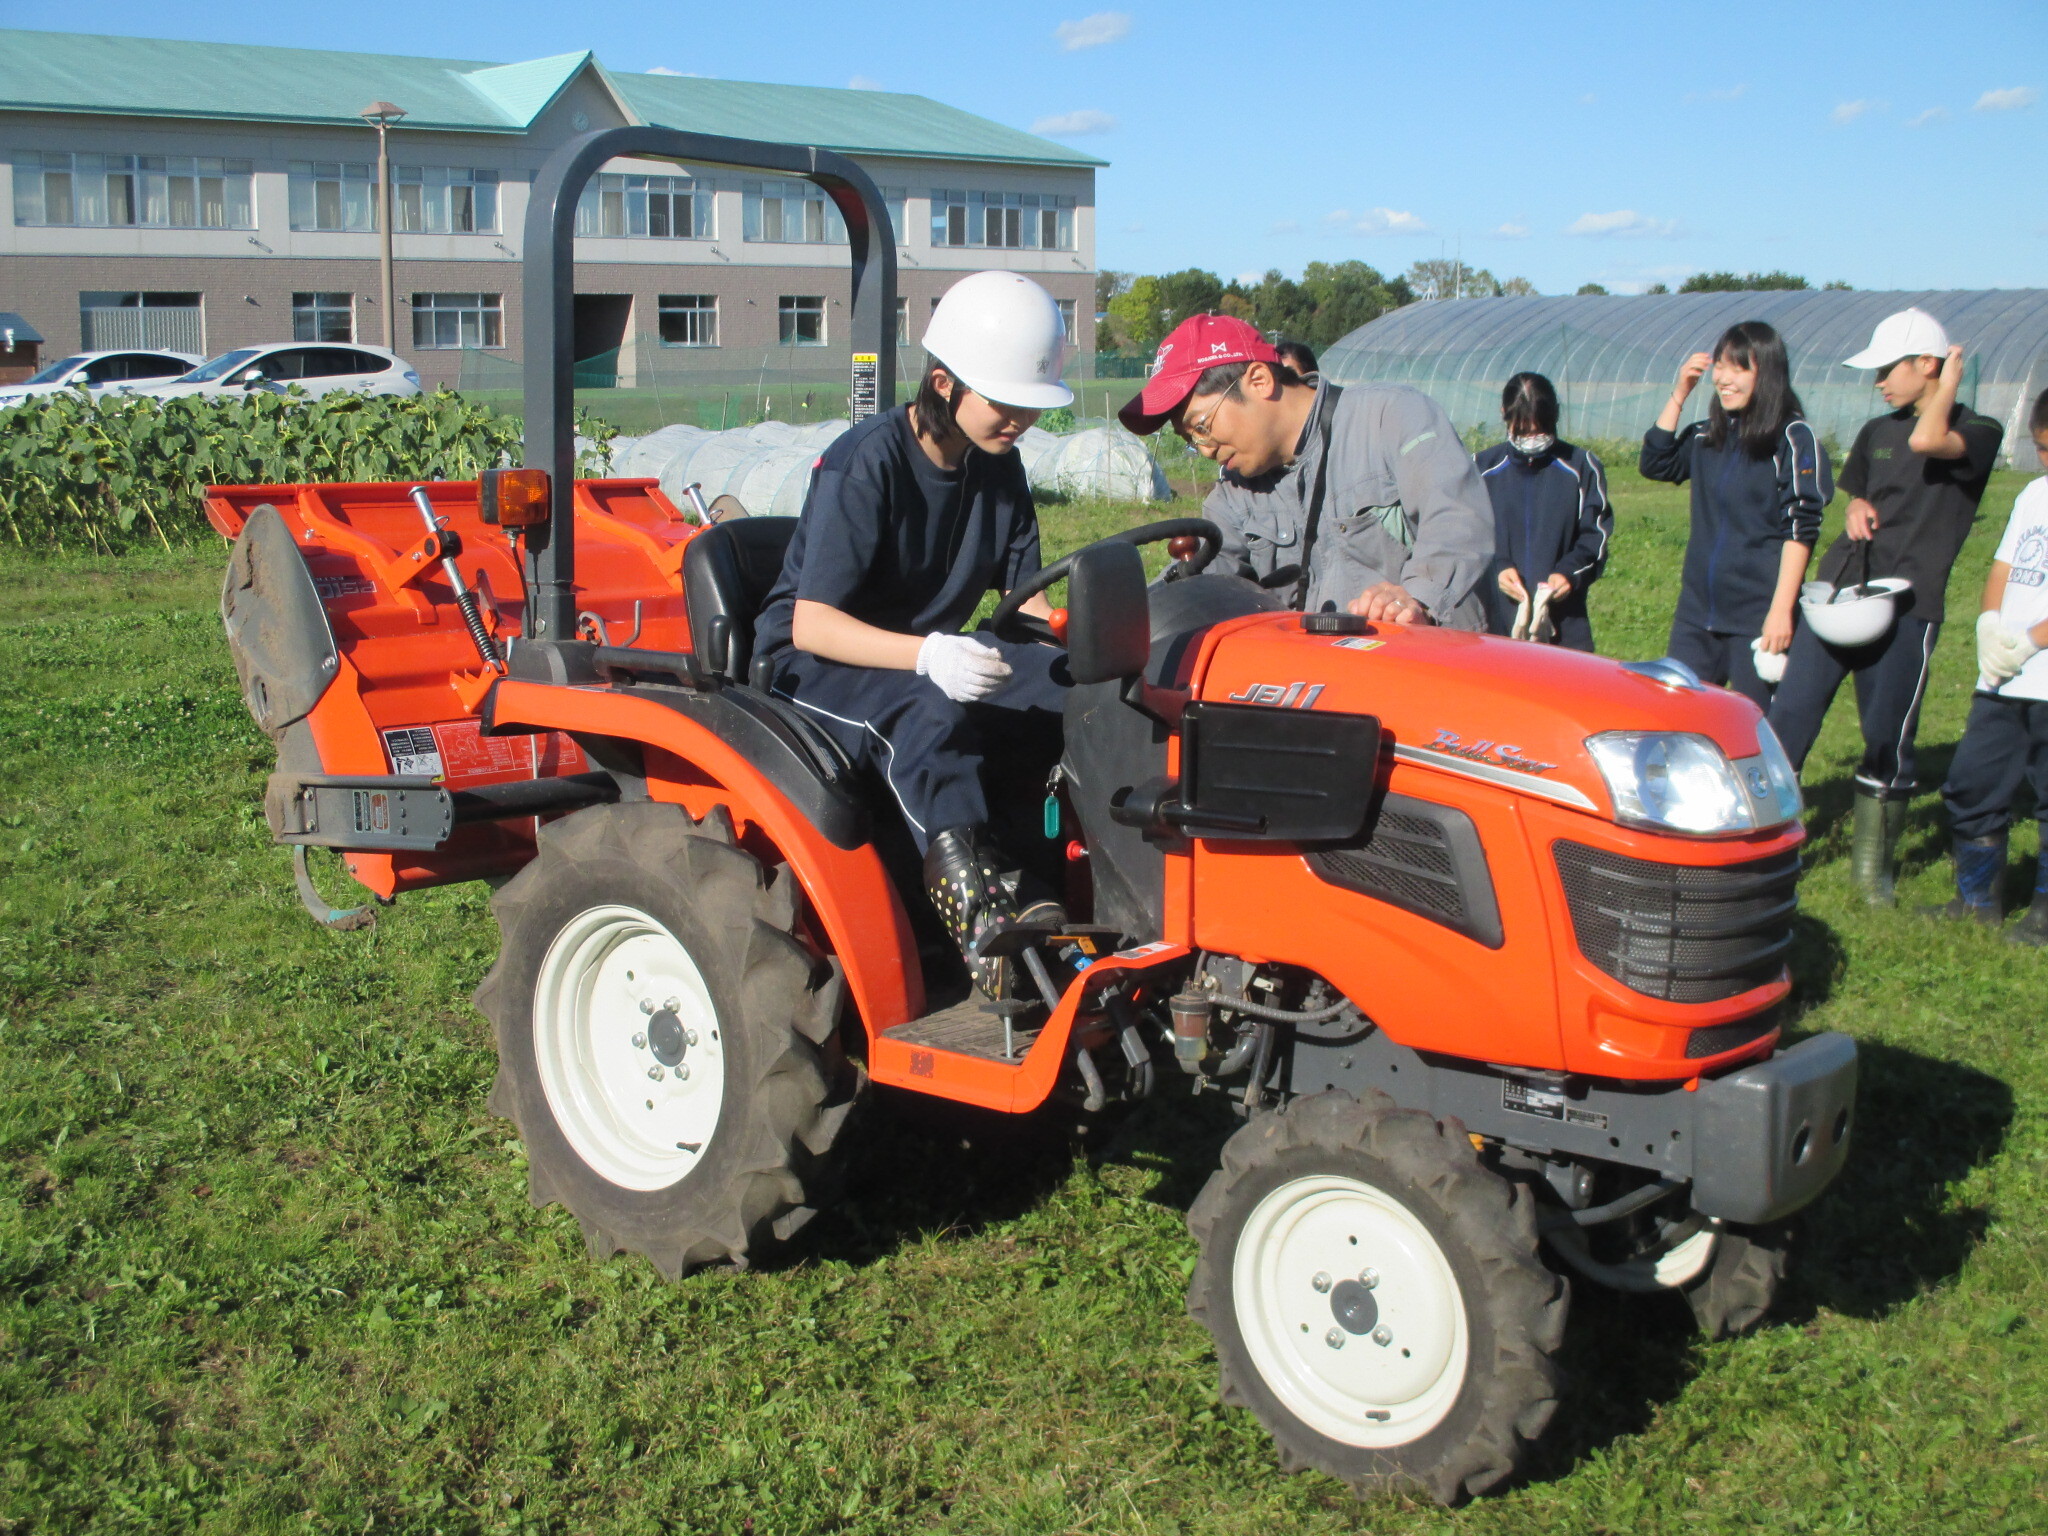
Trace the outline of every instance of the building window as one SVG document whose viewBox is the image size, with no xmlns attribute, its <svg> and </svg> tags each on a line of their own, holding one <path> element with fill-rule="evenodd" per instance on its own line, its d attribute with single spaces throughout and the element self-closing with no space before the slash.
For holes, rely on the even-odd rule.
<svg viewBox="0 0 2048 1536">
<path fill-rule="evenodd" d="M 1069 299 L 1060 299 L 1055 301 L 1065 336 L 1070 343 L 1076 342 L 1076 301 Z"/>
<path fill-rule="evenodd" d="M 717 301 L 714 295 L 661 295 L 658 299 L 658 322 L 661 345 L 671 347 L 718 347 Z"/>
<path fill-rule="evenodd" d="M 376 228 L 374 167 L 368 164 L 294 161 L 289 163 L 289 193 L 290 227 L 295 230 L 368 232 Z"/>
<path fill-rule="evenodd" d="M 909 231 L 907 221 L 907 189 L 896 187 L 881 187 L 880 189 L 892 227 L 894 240 L 900 245 L 909 245 Z"/>
<path fill-rule="evenodd" d="M 293 341 L 349 342 L 354 340 L 353 311 L 353 294 L 346 292 L 294 292 L 292 299 Z"/>
<path fill-rule="evenodd" d="M 709 185 L 687 176 L 650 176 L 605 173 L 591 178 L 578 202 L 575 233 L 583 237 L 701 239 L 714 238 L 714 199 Z"/>
<path fill-rule="evenodd" d="M 492 169 L 453 167 L 416 167 L 398 166 L 393 168 L 394 226 L 400 232 L 496 233 L 498 228 L 498 173 Z"/>
<path fill-rule="evenodd" d="M 204 355 L 203 295 L 194 292 L 88 291 L 80 293 L 81 343 L 84 351 L 142 348 L 180 351 Z"/>
<path fill-rule="evenodd" d="M 14 214 L 17 225 L 107 227 L 254 228 L 251 161 L 192 156 L 112 155 L 62 152 L 22 154 L 14 157 Z"/>
<path fill-rule="evenodd" d="M 894 326 L 895 343 L 900 347 L 908 345 L 908 302 L 906 297 L 898 297 L 895 301 Z"/>
<path fill-rule="evenodd" d="M 826 343 L 825 302 L 822 296 L 782 296 L 779 300 L 779 342 L 786 346 L 822 346 Z"/>
<path fill-rule="evenodd" d="M 501 294 L 495 293 L 458 292 L 454 293 L 415 293 L 412 297 L 413 321 L 413 346 L 418 349 L 495 348 L 503 346 Z"/>
<path fill-rule="evenodd" d="M 811 243 L 846 243 L 847 237 L 844 224 L 836 206 L 814 184 L 800 181 L 748 181 L 744 183 L 744 240 L 751 242 Z"/>
<path fill-rule="evenodd" d="M 1074 213 L 1077 199 L 1067 196 L 933 189 L 931 193 L 931 236 L 933 245 L 1029 249 L 1074 250 Z"/>
</svg>

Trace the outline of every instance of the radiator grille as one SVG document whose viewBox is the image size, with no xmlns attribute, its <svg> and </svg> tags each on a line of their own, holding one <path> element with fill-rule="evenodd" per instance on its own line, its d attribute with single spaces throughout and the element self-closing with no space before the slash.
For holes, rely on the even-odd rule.
<svg viewBox="0 0 2048 1536">
<path fill-rule="evenodd" d="M 1553 848 L 1579 948 L 1590 962 L 1632 989 L 1672 1002 L 1706 1002 L 1727 998 L 1774 980 L 1779 974 L 1792 936 L 1800 861 L 1796 849 L 1759 861 L 1715 868 L 1656 863 L 1560 840 Z M 1731 1049 L 1736 1041 L 1699 1054 Z"/>
<path fill-rule="evenodd" d="M 1463 811 L 1407 797 L 1387 795 L 1364 840 L 1340 846 L 1325 846 L 1304 855 L 1312 871 L 1329 883 L 1386 902 L 1442 924 L 1493 948 L 1502 944 L 1498 906 L 1476 829 Z"/>
</svg>

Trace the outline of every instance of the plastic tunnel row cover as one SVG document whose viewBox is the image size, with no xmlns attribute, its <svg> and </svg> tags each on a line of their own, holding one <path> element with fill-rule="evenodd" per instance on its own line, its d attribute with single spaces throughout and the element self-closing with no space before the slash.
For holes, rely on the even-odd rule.
<svg viewBox="0 0 2048 1536">
<path fill-rule="evenodd" d="M 656 477 L 669 500 L 685 506 L 684 488 L 695 481 L 707 499 L 734 494 L 754 515 L 796 516 L 800 513 L 813 465 L 826 446 L 849 428 L 844 419 L 799 426 L 773 420 L 722 432 L 672 424 L 639 439 L 618 439 L 613 446 L 611 473 L 620 478 Z M 1140 501 L 1164 500 L 1171 496 L 1165 477 L 1145 443 L 1119 427 L 1095 428 L 1059 436 L 1034 427 L 1021 436 L 1016 448 L 1034 492 Z"/>
<path fill-rule="evenodd" d="M 1394 382 L 1412 385 L 1439 401 L 1461 432 L 1498 432 L 1501 387 L 1524 368 L 1546 374 L 1559 390 L 1563 436 L 1580 439 L 1637 439 L 1653 422 L 1686 355 L 1709 348 L 1727 327 L 1743 320 L 1763 320 L 1784 335 L 1805 413 L 1823 436 L 1845 452 L 1862 422 L 1884 410 L 1871 372 L 1840 366 L 1868 342 L 1878 320 L 1913 305 L 1935 315 L 1969 359 L 1961 398 L 2005 425 L 2004 462 L 2026 471 L 2037 467 L 2024 425 L 2031 402 L 2048 384 L 2048 289 L 1978 291 L 1870 292 L 1820 290 L 1629 296 L 1510 297 L 1417 303 L 1391 312 L 1348 334 L 1322 354 L 1323 373 L 1337 383 Z M 1703 384 L 1688 403 L 1688 421 L 1706 412 L 1709 392 Z"/>
</svg>

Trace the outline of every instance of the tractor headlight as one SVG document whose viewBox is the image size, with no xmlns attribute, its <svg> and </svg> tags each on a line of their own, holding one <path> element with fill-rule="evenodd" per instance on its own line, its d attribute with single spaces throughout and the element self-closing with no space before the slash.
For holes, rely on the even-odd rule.
<svg viewBox="0 0 2048 1536">
<path fill-rule="evenodd" d="M 1752 830 L 1759 824 L 1750 797 L 1724 751 L 1713 741 L 1697 734 L 1619 731 L 1593 736 L 1586 744 L 1613 797 L 1617 819 L 1625 823 L 1695 834 L 1718 834 Z"/>
</svg>

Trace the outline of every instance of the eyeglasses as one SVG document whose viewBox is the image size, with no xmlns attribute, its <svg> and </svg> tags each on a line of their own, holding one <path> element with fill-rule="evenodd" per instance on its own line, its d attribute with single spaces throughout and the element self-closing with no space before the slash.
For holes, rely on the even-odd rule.
<svg viewBox="0 0 2048 1536">
<path fill-rule="evenodd" d="M 1243 378 L 1241 373 L 1222 394 L 1203 418 L 1199 425 L 1187 419 L 1184 412 L 1182 424 L 1176 429 L 1178 433 L 1189 446 L 1201 452 L 1214 446 L 1216 440 L 1210 433 L 1209 428 L 1222 403 L 1238 390 Z"/>
</svg>

